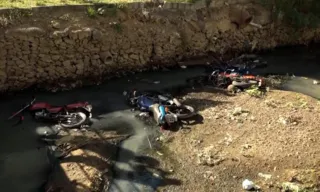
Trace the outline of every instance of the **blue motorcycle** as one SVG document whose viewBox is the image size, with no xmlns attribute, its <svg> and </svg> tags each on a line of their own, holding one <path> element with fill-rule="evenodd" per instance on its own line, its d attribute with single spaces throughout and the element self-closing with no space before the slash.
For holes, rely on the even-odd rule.
<svg viewBox="0 0 320 192">
<path fill-rule="evenodd" d="M 171 124 L 177 122 L 178 120 L 182 120 L 190 118 L 196 115 L 194 108 L 190 106 L 181 104 L 177 99 L 173 97 L 169 94 L 164 94 L 159 92 L 153 91 L 147 91 L 141 92 L 134 90 L 130 92 L 125 91 L 123 94 L 126 98 L 127 104 L 135 109 L 137 109 L 144 112 L 148 112 L 152 113 L 154 118 L 158 124 L 164 124 L 166 123 Z"/>
</svg>

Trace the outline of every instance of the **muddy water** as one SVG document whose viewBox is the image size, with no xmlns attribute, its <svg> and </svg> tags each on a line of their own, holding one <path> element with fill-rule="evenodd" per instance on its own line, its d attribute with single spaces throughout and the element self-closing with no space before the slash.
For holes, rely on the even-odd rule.
<svg viewBox="0 0 320 192">
<path fill-rule="evenodd" d="M 134 77 L 128 77 L 110 81 L 105 84 L 88 88 L 82 88 L 67 92 L 50 94 L 38 94 L 36 99 L 58 105 L 83 100 L 89 101 L 93 104 L 95 121 L 93 127 L 97 129 L 116 129 L 120 127 L 134 135 L 121 144 L 118 156 L 118 161 L 115 167 L 116 174 L 115 180 L 112 185 L 110 191 L 152 191 L 160 181 L 150 173 L 135 177 L 129 174 L 135 171 L 133 159 L 136 155 L 148 145 L 146 136 L 152 133 L 154 128 L 149 127 L 145 130 L 145 125 L 135 119 L 124 103 L 121 93 L 125 89 L 133 88 L 144 89 L 160 89 L 169 88 L 173 86 L 183 86 L 187 78 L 200 75 L 204 73 L 204 69 L 200 67 L 196 67 L 165 72 L 158 72 L 139 74 Z M 0 115 L 1 119 L 0 123 L 2 132 L 0 135 L 0 188 L 4 191 L 19 192 L 40 191 L 41 185 L 45 182 L 50 169 L 50 162 L 47 156 L 47 152 L 43 145 L 38 139 L 45 130 L 53 132 L 56 131 L 52 127 L 34 122 L 27 115 L 24 123 L 13 127 L 14 121 L 6 121 L 6 118 L 9 116 L 31 97 L 31 93 L 22 93 L 9 99 L 0 101 L 1 110 Z M 291 73 L 297 76 L 287 83 L 283 87 L 284 89 L 303 93 L 320 99 L 320 85 L 313 85 L 313 79 L 320 79 L 320 64 L 317 51 L 310 52 L 305 49 L 293 49 L 279 50 L 264 55 L 263 58 L 268 61 L 269 65 L 268 69 L 262 69 L 256 72 L 263 73 Z M 153 83 L 160 80 L 159 84 Z"/>
</svg>

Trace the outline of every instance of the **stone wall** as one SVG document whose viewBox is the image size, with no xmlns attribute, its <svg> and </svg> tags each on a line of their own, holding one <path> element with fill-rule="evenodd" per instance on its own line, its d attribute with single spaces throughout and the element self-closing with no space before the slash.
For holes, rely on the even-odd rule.
<svg viewBox="0 0 320 192">
<path fill-rule="evenodd" d="M 231 50 L 240 51 L 247 51 L 272 48 L 276 46 L 292 44 L 303 44 L 319 38 L 319 30 L 302 30 L 298 31 L 285 26 L 278 21 L 276 23 L 271 21 L 270 12 L 258 4 L 247 0 L 228 0 L 230 1 L 199 2 L 195 4 L 185 4 L 135 3 L 125 6 L 96 5 L 95 8 L 83 6 L 38 8 L 31 10 L 2 10 L 0 20 L 1 31 L 0 36 L 0 91 L 10 91 L 19 90 L 37 84 L 62 82 L 67 79 L 76 80 L 104 76 L 130 70 L 137 71 L 159 62 L 172 64 L 184 57 L 205 55 L 208 51 L 221 54 Z M 258 27 L 248 23 L 257 23 Z"/>
</svg>

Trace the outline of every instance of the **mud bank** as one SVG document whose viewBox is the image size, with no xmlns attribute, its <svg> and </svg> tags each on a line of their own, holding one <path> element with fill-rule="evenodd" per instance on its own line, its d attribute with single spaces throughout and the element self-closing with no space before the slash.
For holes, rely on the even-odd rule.
<svg viewBox="0 0 320 192">
<path fill-rule="evenodd" d="M 222 54 L 232 51 L 252 51 L 272 48 L 284 45 L 306 44 L 312 41 L 316 41 L 319 37 L 319 29 L 298 31 L 284 25 L 280 21 L 272 22 L 270 11 L 254 1 L 244 0 L 228 0 L 230 1 L 199 2 L 192 4 L 166 3 L 162 4 L 152 3 L 134 3 L 127 5 L 96 5 L 95 7 L 79 6 L 49 7 L 36 8 L 29 10 L 1 10 L 0 23 L 1 27 L 0 44 L 0 91 L 14 91 L 23 89 L 37 84 L 54 85 L 60 84 L 61 87 L 69 86 L 60 82 L 67 80 L 71 80 L 72 87 L 81 86 L 83 80 L 113 76 L 128 71 L 139 71 L 148 68 L 174 65 L 183 58 L 206 55 L 208 52 Z"/>
</svg>

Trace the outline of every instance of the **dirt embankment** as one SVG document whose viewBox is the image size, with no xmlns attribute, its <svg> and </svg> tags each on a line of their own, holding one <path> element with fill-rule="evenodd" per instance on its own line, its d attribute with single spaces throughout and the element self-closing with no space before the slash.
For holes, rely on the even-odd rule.
<svg viewBox="0 0 320 192">
<path fill-rule="evenodd" d="M 160 168 L 171 172 L 170 178 L 180 179 L 182 185 L 170 186 L 170 182 L 164 185 L 159 191 L 242 191 L 242 181 L 248 179 L 254 182 L 264 191 L 287 191 L 320 191 L 320 171 L 319 166 L 320 160 L 320 146 L 317 141 L 320 135 L 319 126 L 319 102 L 307 96 L 291 92 L 271 90 L 265 98 L 254 98 L 245 93 L 234 97 L 227 96 L 221 93 L 203 92 L 199 93 L 195 92 L 184 96 L 185 102 L 197 107 L 204 119 L 203 124 L 190 126 L 191 130 L 186 129 L 175 133 L 165 133 L 160 139 L 164 146 L 160 153 L 149 153 L 161 160 Z"/>
<path fill-rule="evenodd" d="M 318 30 L 306 30 L 299 31 L 286 27 L 280 22 L 274 23 L 271 19 L 270 12 L 258 4 L 250 1 L 231 0 L 227 1 L 214 1 L 205 3 L 200 1 L 193 5 L 174 3 L 166 3 L 160 8 L 158 4 L 148 3 L 135 3 L 128 5 L 87 7 L 83 6 L 75 7 L 41 8 L 30 10 L 15 10 L 3 11 L 0 20 L 2 34 L 0 36 L 0 91 L 17 90 L 41 83 L 49 83 L 56 84 L 64 79 L 72 80 L 71 87 L 80 86 L 82 79 L 106 77 L 127 71 L 138 71 L 150 67 L 154 63 L 163 63 L 170 62 L 171 65 L 185 57 L 204 55 L 209 51 L 216 53 L 224 53 L 231 50 L 242 51 L 247 51 L 272 48 L 279 45 L 302 44 L 317 39 Z M 259 24 L 257 28 L 249 23 Z"/>
</svg>

